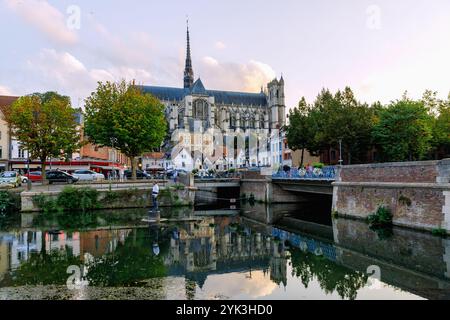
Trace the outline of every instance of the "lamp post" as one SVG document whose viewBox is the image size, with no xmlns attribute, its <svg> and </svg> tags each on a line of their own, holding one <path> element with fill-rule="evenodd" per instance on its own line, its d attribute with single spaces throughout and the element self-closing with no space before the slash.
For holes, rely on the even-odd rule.
<svg viewBox="0 0 450 320">
<path fill-rule="evenodd" d="M 116 175 L 115 169 L 113 165 L 114 163 L 115 165 L 115 153 L 114 144 L 117 143 L 117 138 L 113 137 L 110 138 L 112 149 L 112 160 L 111 168 L 113 172 L 113 179 L 115 179 Z"/>
<path fill-rule="evenodd" d="M 343 162 L 342 157 L 342 139 L 339 139 L 339 150 L 340 148 L 339 153 L 339 164 L 341 167 Z"/>
<path fill-rule="evenodd" d="M 27 177 L 28 175 L 27 184 L 27 191 L 30 191 L 32 187 L 31 179 L 30 174 L 30 160 L 29 153 L 27 150 Z"/>
</svg>

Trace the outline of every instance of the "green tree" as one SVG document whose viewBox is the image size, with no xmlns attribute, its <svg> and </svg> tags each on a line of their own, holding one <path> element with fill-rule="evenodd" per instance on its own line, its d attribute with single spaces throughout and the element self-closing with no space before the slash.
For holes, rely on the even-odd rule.
<svg viewBox="0 0 450 320">
<path fill-rule="evenodd" d="M 30 153 L 30 157 L 41 161 L 42 165 L 42 176 L 45 181 L 46 175 L 46 168 L 45 161 L 50 157 L 58 157 L 69 154 L 80 147 L 80 137 L 77 127 L 75 116 L 76 111 L 71 107 L 70 97 L 62 96 L 55 92 L 47 92 L 42 94 L 38 93 L 22 97 L 17 100 L 9 107 L 2 107 L 1 110 L 5 121 L 9 124 L 13 136 L 18 139 L 25 149 Z"/>
<path fill-rule="evenodd" d="M 389 161 L 422 160 L 431 148 L 432 130 L 432 116 L 429 115 L 423 101 L 414 101 L 404 96 L 402 100 L 398 100 L 392 103 L 386 108 L 379 110 L 379 120 L 375 125 L 373 131 L 373 136 L 374 142 L 378 145 L 382 152 L 383 160 Z"/>
<path fill-rule="evenodd" d="M 293 150 L 302 150 L 301 157 L 300 167 L 304 166 L 303 165 L 304 159 L 304 153 L 305 149 L 312 149 L 313 139 L 314 139 L 313 124 L 309 115 L 310 109 L 304 97 L 303 96 L 299 103 L 297 108 L 290 110 L 289 115 L 289 125 L 286 126 L 286 136 L 288 141 L 289 147 Z"/>
<path fill-rule="evenodd" d="M 347 156 L 347 161 L 350 165 L 353 162 L 362 162 L 366 156 L 368 150 L 371 145 L 371 136 L 374 120 L 374 111 L 366 104 L 361 103 L 357 101 L 352 91 L 348 86 L 343 92 L 338 91 L 335 96 L 338 108 L 336 113 L 333 115 L 335 119 L 335 126 L 329 125 L 333 129 L 332 134 L 342 140 L 343 153 L 344 151 Z"/>
<path fill-rule="evenodd" d="M 137 157 L 145 153 L 160 147 L 166 133 L 166 123 L 164 113 L 164 107 L 159 100 L 149 94 L 145 94 L 136 86 L 132 84 L 127 84 L 124 80 L 119 83 L 99 83 L 97 90 L 88 97 L 85 102 L 85 133 L 92 142 L 98 145 L 113 147 L 120 151 L 132 160 L 132 178 L 136 180 Z"/>
<path fill-rule="evenodd" d="M 311 150 L 329 150 L 332 148 L 338 148 L 341 139 L 343 151 L 347 156 L 347 163 L 363 161 L 367 151 L 371 144 L 371 133 L 375 117 L 374 109 L 357 101 L 351 89 L 347 86 L 343 91 L 339 91 L 334 95 L 327 89 L 323 89 L 316 99 L 313 107 L 309 114 L 310 119 L 310 130 L 314 133 L 314 137 L 310 147 Z"/>
<path fill-rule="evenodd" d="M 439 114 L 437 118 L 435 119 L 433 129 L 433 145 L 436 150 L 442 149 L 445 154 L 448 155 L 450 154 L 450 94 L 449 99 L 445 102 L 441 103 L 438 110 Z"/>
<path fill-rule="evenodd" d="M 438 158 L 440 152 L 446 155 L 450 153 L 450 94 L 448 100 L 442 100 L 437 98 L 437 93 L 430 90 L 426 90 L 424 94 L 422 100 L 429 113 L 432 117 L 432 141 L 431 139 L 432 150 L 434 153 L 434 158 Z"/>
</svg>

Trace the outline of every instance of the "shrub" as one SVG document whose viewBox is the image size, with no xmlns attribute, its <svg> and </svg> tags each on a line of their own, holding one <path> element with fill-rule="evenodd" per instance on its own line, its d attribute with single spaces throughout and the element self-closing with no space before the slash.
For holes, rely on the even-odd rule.
<svg viewBox="0 0 450 320">
<path fill-rule="evenodd" d="M 368 221 L 370 225 L 370 226 L 377 227 L 391 226 L 392 224 L 392 214 L 389 208 L 383 207 L 385 206 L 380 206 L 375 214 L 368 216 Z"/>
<path fill-rule="evenodd" d="M 176 184 L 172 187 L 176 190 L 185 190 L 185 185 L 181 184 Z"/>
<path fill-rule="evenodd" d="M 244 205 L 247 201 L 247 195 L 244 193 L 243 193 L 240 198 L 241 201 Z"/>
<path fill-rule="evenodd" d="M 85 188 L 65 187 L 58 196 L 56 200 L 54 200 L 44 195 L 37 195 L 33 197 L 33 203 L 46 213 L 54 212 L 69 211 L 77 211 L 81 209 L 83 213 L 87 210 L 91 209 L 95 209 L 99 207 L 98 195 L 98 191 L 94 189 L 90 188 Z"/>
<path fill-rule="evenodd" d="M 318 168 L 321 169 L 325 166 L 324 165 L 323 163 L 313 163 L 312 167 L 313 166 L 314 168 Z"/>
<path fill-rule="evenodd" d="M 251 206 L 253 206 L 255 203 L 255 198 L 254 194 L 252 194 L 248 197 L 250 198 L 248 199 Z"/>
<path fill-rule="evenodd" d="M 442 228 L 437 228 L 432 230 L 432 234 L 436 236 L 445 237 L 447 234 L 446 230 Z"/>
<path fill-rule="evenodd" d="M 338 219 L 339 218 L 339 214 L 338 211 L 334 210 L 333 210 L 331 214 L 333 219 Z"/>
<path fill-rule="evenodd" d="M 65 187 L 62 191 L 58 196 L 57 201 L 57 205 L 65 210 L 70 211 L 74 211 L 80 209 L 84 212 L 89 209 L 94 209 L 99 207 L 98 196 L 98 191 L 92 188 L 85 188 Z"/>
<path fill-rule="evenodd" d="M 7 212 L 16 211 L 20 209 L 20 196 L 18 193 L 14 193 L 6 191 L 0 191 L 0 213 L 4 213 L 3 214 Z"/>
<path fill-rule="evenodd" d="M 192 175 L 193 173 L 194 175 L 198 173 L 200 171 L 197 169 L 193 169 L 192 171 Z"/>
<path fill-rule="evenodd" d="M 33 202 L 36 206 L 42 210 L 45 215 L 53 213 L 58 211 L 62 211 L 62 208 L 58 208 L 57 201 L 42 194 L 39 195 L 36 195 L 32 198 Z"/>
<path fill-rule="evenodd" d="M 404 205 L 409 206 L 407 207 L 411 206 L 412 202 L 411 203 L 411 199 L 409 199 L 409 198 L 402 195 L 399 198 L 399 202 Z"/>
<path fill-rule="evenodd" d="M 103 199 L 104 202 L 112 202 L 116 201 L 119 197 L 118 193 L 113 191 L 109 190 L 105 195 Z"/>
</svg>

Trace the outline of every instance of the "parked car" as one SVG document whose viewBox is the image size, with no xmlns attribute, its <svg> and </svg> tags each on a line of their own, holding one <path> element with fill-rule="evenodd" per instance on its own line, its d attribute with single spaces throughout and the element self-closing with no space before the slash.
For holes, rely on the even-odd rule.
<svg viewBox="0 0 450 320">
<path fill-rule="evenodd" d="M 79 179 L 79 178 L 65 172 L 61 171 L 50 171 L 46 173 L 46 178 L 49 182 L 49 184 L 51 184 L 55 182 L 64 182 L 70 184 L 74 183 L 80 180 Z"/>
<path fill-rule="evenodd" d="M 137 170 L 136 173 L 137 180 L 138 179 L 151 179 L 151 175 L 141 170 Z M 130 170 L 126 170 L 125 169 L 124 174 L 127 179 L 131 179 L 132 177 L 132 171 Z"/>
<path fill-rule="evenodd" d="M 14 171 L 6 171 L 0 174 L 0 184 L 8 184 L 13 186 L 14 187 L 20 186 L 22 182 L 20 176 L 18 172 Z"/>
<path fill-rule="evenodd" d="M 73 176 L 77 177 L 81 181 L 100 181 L 105 179 L 105 177 L 103 174 L 90 170 L 76 170 L 75 172 L 74 170 Z"/>
<path fill-rule="evenodd" d="M 23 177 L 23 178 L 27 178 L 26 179 L 25 183 L 22 179 L 23 184 L 24 182 L 25 184 L 27 180 L 31 180 L 33 182 L 42 181 L 42 173 L 39 171 L 33 171 L 35 172 L 30 172 L 25 174 Z"/>
</svg>

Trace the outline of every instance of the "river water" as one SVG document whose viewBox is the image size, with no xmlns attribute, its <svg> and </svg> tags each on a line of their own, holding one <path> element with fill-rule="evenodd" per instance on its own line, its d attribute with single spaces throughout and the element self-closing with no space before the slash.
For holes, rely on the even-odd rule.
<svg viewBox="0 0 450 320">
<path fill-rule="evenodd" d="M 293 206 L 244 205 L 240 210 L 162 209 L 161 223 L 145 223 L 140 220 L 147 215 L 147 210 L 126 210 L 54 216 L 50 215 L 26 215 L 0 218 L 0 299 L 448 299 L 450 295 L 450 241 L 424 233 L 398 228 L 387 230 L 370 230 L 364 222 L 339 218 L 333 220 L 318 203 Z M 281 212 L 284 218 L 271 225 L 266 223 L 267 217 Z"/>
</svg>

